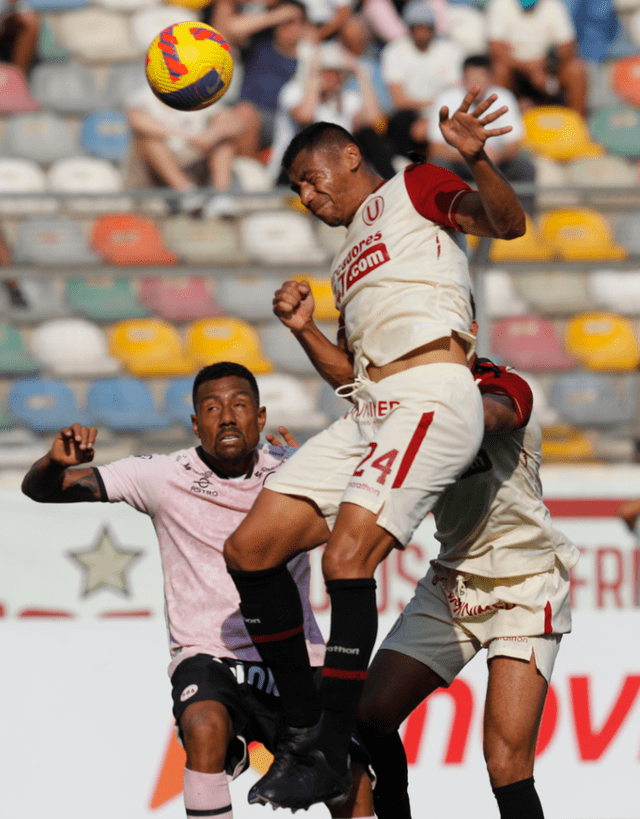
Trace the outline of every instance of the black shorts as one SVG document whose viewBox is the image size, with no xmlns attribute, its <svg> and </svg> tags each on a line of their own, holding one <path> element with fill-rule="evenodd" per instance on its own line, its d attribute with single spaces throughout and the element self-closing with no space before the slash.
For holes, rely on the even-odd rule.
<svg viewBox="0 0 640 819">
<path fill-rule="evenodd" d="M 227 774 L 236 777 L 249 766 L 248 745 L 254 741 L 262 743 L 272 753 L 282 718 L 282 709 L 272 673 L 263 663 L 236 660 L 229 658 L 217 658 L 207 654 L 198 654 L 179 663 L 171 678 L 174 716 L 178 725 L 181 716 L 188 705 L 195 702 L 209 700 L 219 702 L 227 708 L 231 718 L 235 735 L 229 746 L 225 768 Z M 319 687 L 321 669 L 314 669 Z"/>
</svg>

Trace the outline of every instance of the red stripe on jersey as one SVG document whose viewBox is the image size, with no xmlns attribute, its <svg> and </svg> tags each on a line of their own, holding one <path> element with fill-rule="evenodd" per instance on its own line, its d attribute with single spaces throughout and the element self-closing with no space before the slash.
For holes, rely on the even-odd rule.
<svg viewBox="0 0 640 819">
<path fill-rule="evenodd" d="M 303 624 L 290 630 L 278 633 L 266 635 L 252 635 L 251 638 L 253 643 L 262 643 L 280 641 L 296 635 L 303 631 Z"/>
<path fill-rule="evenodd" d="M 321 675 L 324 677 L 349 680 L 366 680 L 366 670 L 343 670 L 324 667 Z"/>
<path fill-rule="evenodd" d="M 463 194 L 473 191 L 470 186 L 455 174 L 448 170 L 428 163 L 423 163 L 410 166 L 404 172 L 406 189 L 413 205 L 418 213 L 435 224 L 439 224 L 445 227 L 460 230 L 455 218 L 458 206 Z"/>
<path fill-rule="evenodd" d="M 548 601 L 545 606 L 544 610 L 545 614 L 544 633 L 547 634 L 552 634 L 552 610 L 550 602 Z"/>
<path fill-rule="evenodd" d="M 423 414 L 413 435 L 401 462 L 398 472 L 391 488 L 397 488 L 401 487 L 420 447 L 426 435 L 428 429 L 433 420 L 434 411 Z"/>
</svg>

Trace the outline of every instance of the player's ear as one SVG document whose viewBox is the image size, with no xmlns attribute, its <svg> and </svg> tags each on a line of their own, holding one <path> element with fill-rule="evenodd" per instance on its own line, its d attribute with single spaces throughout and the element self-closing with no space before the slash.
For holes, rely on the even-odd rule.
<svg viewBox="0 0 640 819">
<path fill-rule="evenodd" d="M 358 146 L 353 143 L 348 143 L 344 148 L 344 154 L 347 164 L 348 169 L 352 171 L 357 169 L 360 165 L 362 161 L 362 156 Z"/>
<path fill-rule="evenodd" d="M 200 438 L 199 428 L 197 416 L 198 415 L 192 414 L 191 417 L 192 426 L 194 433 L 196 437 Z"/>
<path fill-rule="evenodd" d="M 259 432 L 262 433 L 266 423 L 267 417 L 266 410 L 265 406 L 259 408 L 257 415 L 257 420 Z"/>
</svg>

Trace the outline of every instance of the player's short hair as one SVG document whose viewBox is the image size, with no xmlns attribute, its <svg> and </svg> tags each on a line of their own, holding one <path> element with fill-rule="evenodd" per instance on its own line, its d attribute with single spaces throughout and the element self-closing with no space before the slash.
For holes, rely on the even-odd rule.
<svg viewBox="0 0 640 819">
<path fill-rule="evenodd" d="M 274 5 L 270 7 L 272 11 L 275 8 L 286 5 L 290 6 L 294 6 L 300 9 L 303 13 L 305 19 L 308 19 L 308 10 L 306 4 L 301 0 L 278 0 Z"/>
<path fill-rule="evenodd" d="M 252 372 L 242 365 L 234 362 L 222 361 L 204 367 L 197 373 L 193 383 L 192 398 L 194 407 L 197 411 L 196 400 L 199 387 L 204 383 L 221 379 L 227 377 L 238 377 L 244 379 L 249 383 L 252 395 L 255 400 L 256 407 L 260 406 L 259 390 L 257 382 Z"/>
<path fill-rule="evenodd" d="M 282 167 L 288 174 L 296 157 L 304 150 L 314 150 L 318 148 L 342 147 L 348 144 L 354 144 L 363 153 L 362 148 L 357 140 L 351 133 L 341 126 L 334 123 L 316 122 L 305 127 L 295 135 L 289 144 L 283 156 Z"/>
<path fill-rule="evenodd" d="M 487 70 L 492 70 L 492 61 L 489 55 L 485 54 L 473 54 L 465 58 L 462 65 L 462 72 L 468 68 L 483 68 Z"/>
</svg>

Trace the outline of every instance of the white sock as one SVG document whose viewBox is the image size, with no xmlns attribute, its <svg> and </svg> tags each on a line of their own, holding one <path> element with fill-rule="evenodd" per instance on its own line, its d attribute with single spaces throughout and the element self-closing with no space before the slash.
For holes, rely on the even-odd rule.
<svg viewBox="0 0 640 819">
<path fill-rule="evenodd" d="M 194 819 L 198 817 L 216 817 L 216 819 L 232 819 L 233 816 L 227 776 L 224 772 L 211 774 L 193 771 L 185 767 L 183 783 L 184 799 L 187 817 Z"/>
</svg>

